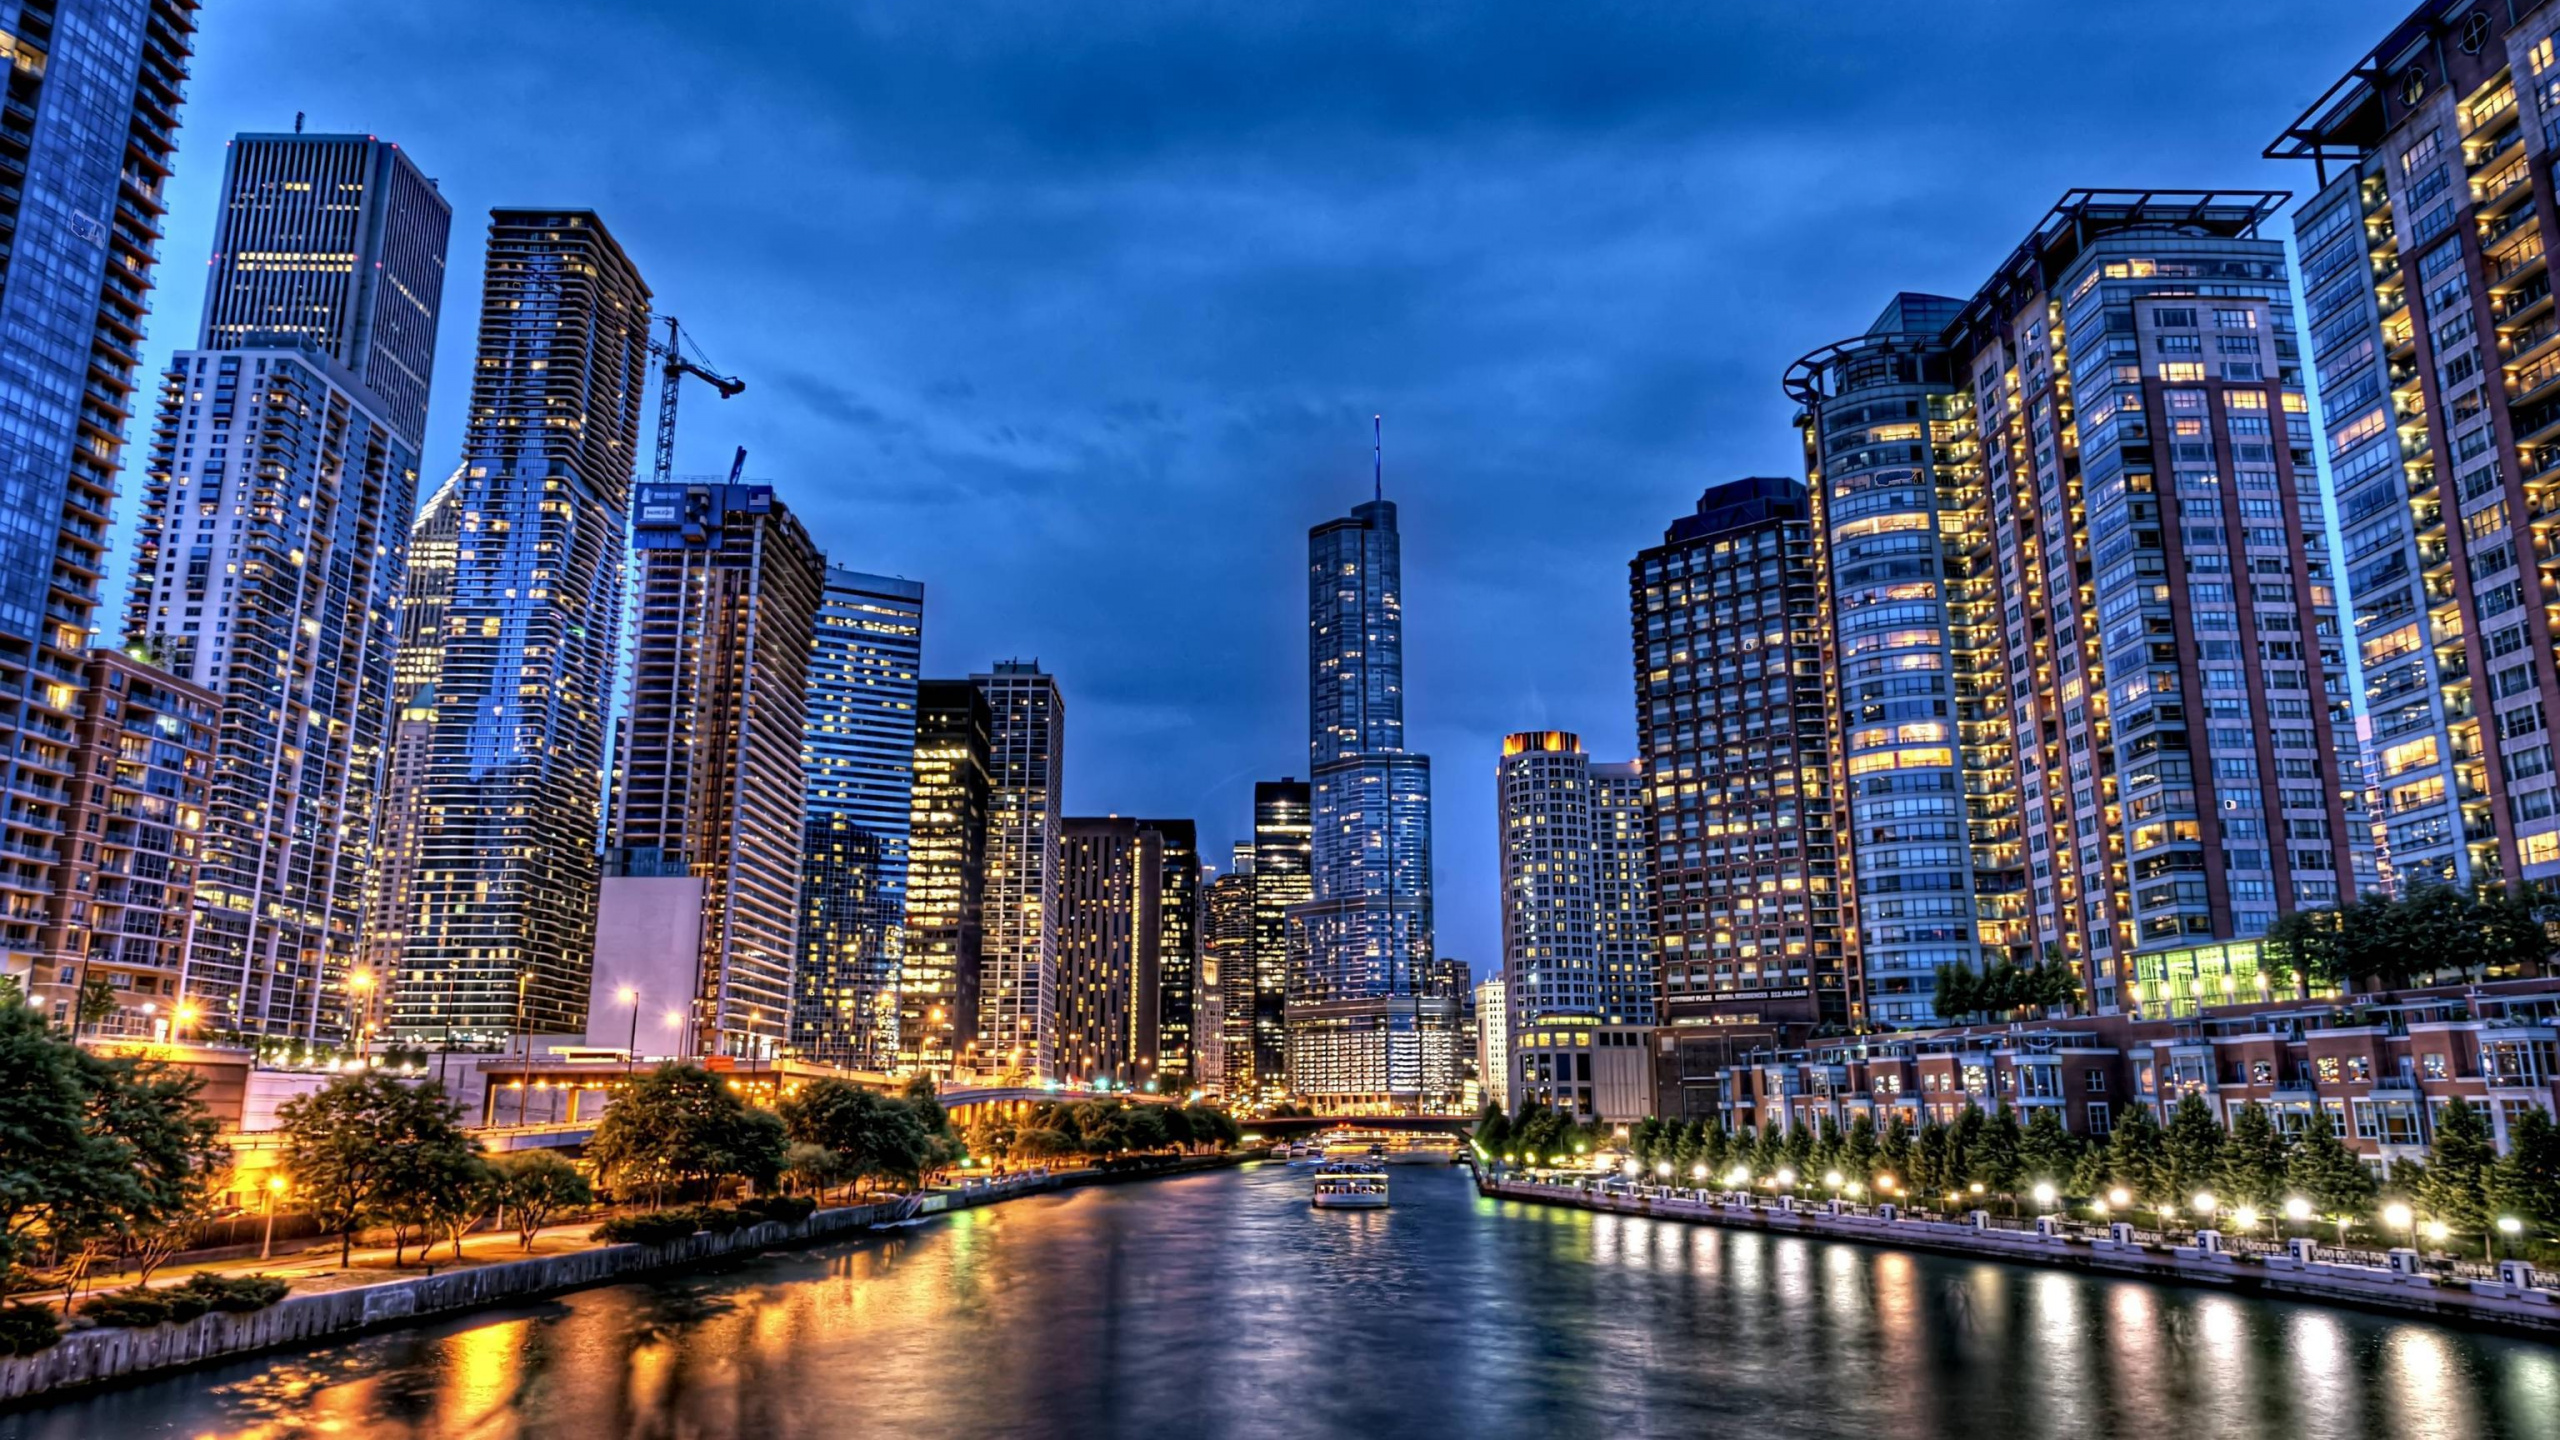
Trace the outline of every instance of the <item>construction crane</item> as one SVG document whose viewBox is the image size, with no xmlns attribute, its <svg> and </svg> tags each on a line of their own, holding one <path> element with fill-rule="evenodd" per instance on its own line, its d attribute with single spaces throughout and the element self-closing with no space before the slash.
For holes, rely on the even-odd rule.
<svg viewBox="0 0 2560 1440">
<path fill-rule="evenodd" d="M 744 380 L 718 374 L 707 356 L 683 334 L 678 320 L 670 315 L 664 318 L 668 333 L 664 343 L 652 339 L 647 346 L 651 354 L 662 358 L 660 402 L 652 480 L 656 483 L 667 483 L 671 476 L 681 377 L 689 375 L 712 386 L 722 400 L 734 397 L 745 389 Z"/>
</svg>

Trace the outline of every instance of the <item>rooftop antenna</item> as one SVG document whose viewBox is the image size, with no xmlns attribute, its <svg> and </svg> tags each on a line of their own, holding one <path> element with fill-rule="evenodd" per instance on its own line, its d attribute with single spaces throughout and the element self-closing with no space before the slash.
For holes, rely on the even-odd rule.
<svg viewBox="0 0 2560 1440">
<path fill-rule="evenodd" d="M 1383 502 L 1382 416 L 1373 414 L 1373 501 Z"/>
<path fill-rule="evenodd" d="M 294 126 L 294 133 L 298 135 L 304 132 L 305 112 L 297 111 Z"/>
</svg>

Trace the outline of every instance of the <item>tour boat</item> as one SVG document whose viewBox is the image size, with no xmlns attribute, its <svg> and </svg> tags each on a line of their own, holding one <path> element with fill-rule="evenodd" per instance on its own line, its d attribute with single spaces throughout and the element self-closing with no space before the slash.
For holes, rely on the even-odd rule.
<svg viewBox="0 0 2560 1440">
<path fill-rule="evenodd" d="M 1383 1166 L 1371 1163 L 1336 1163 L 1324 1165 L 1314 1176 L 1311 1201 L 1314 1208 L 1386 1208 L 1389 1203 L 1389 1176 Z"/>
</svg>

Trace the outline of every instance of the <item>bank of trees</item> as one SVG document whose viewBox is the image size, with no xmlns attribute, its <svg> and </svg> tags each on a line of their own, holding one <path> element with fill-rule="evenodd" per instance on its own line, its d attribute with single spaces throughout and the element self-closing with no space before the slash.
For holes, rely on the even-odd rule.
<svg viewBox="0 0 2560 1440">
<path fill-rule="evenodd" d="M 12 993 L 0 997 L 0 1267 L 11 1289 L 34 1288 L 36 1270 L 62 1285 L 67 1299 L 102 1259 L 121 1254 L 153 1267 L 176 1249 L 188 1227 L 203 1217 L 228 1161 L 214 1122 L 196 1096 L 201 1083 L 188 1071 L 146 1060 L 101 1057 L 79 1049 Z"/>
<path fill-rule="evenodd" d="M 2514 974 L 2542 964 L 2554 950 L 2549 923 L 2560 920 L 2560 895 L 2534 884 L 2484 884 L 2467 891 L 2420 879 L 2393 896 L 2375 892 L 2340 907 L 2292 911 L 2279 916 L 2264 938 L 2262 960 L 2276 983 L 2306 994 L 2309 989 L 2367 984 L 2393 989 L 2449 973 L 2467 978 L 2490 974 Z"/>
<path fill-rule="evenodd" d="M 341 1266 L 348 1264 L 359 1232 L 387 1228 L 393 1238 L 395 1266 L 406 1264 L 411 1245 L 419 1246 L 422 1260 L 441 1242 L 460 1261 L 463 1238 L 495 1212 L 509 1217 L 528 1251 L 536 1232 L 594 1199 L 588 1181 L 565 1156 L 546 1150 L 487 1156 L 460 1125 L 460 1108 L 438 1087 L 406 1080 L 383 1069 L 348 1074 L 279 1107 L 280 1166 L 294 1202 L 339 1236 Z"/>
<path fill-rule="evenodd" d="M 918 1079 L 900 1096 L 888 1096 L 844 1080 L 830 1078 L 807 1082 L 781 1100 L 779 1110 L 786 1140 L 785 1169 L 794 1183 L 819 1196 L 835 1189 L 915 1188 L 927 1173 L 956 1162 L 964 1152 L 938 1102 L 931 1080 Z"/>
<path fill-rule="evenodd" d="M 1240 1127 L 1230 1115 L 1217 1107 L 1135 1104 L 1112 1099 L 1042 1103 L 1021 1120 L 990 1119 L 972 1128 L 966 1138 L 969 1153 L 1024 1166 L 1070 1160 L 1111 1160 L 1136 1154 L 1222 1150 L 1240 1140 Z"/>
<path fill-rule="evenodd" d="M 1935 970 L 1934 1007 L 1939 1018 L 1955 1021 L 2037 1015 L 2076 1010 L 2082 995 L 2079 982 L 2067 964 L 2051 956 L 2044 963 L 2022 966 L 2001 959 L 1980 970 L 1961 963 L 1939 965 Z"/>
<path fill-rule="evenodd" d="M 1712 1121 L 1645 1119 L 1624 1127 L 1574 1124 L 1534 1105 L 1512 1117 L 1489 1105 L 1472 1135 L 1487 1160 L 1525 1166 L 1566 1165 L 1609 1146 L 1624 1149 L 1648 1181 L 1709 1188 L 1748 1187 L 1897 1203 L 1938 1212 L 2080 1206 L 2092 1215 L 2167 1225 L 2245 1229 L 2318 1222 L 2396 1243 L 2420 1237 L 2438 1246 L 2491 1248 L 2502 1235 L 2546 1241 L 2560 1234 L 2560 1128 L 2546 1111 L 2528 1106 L 2509 1119 L 2507 1153 L 2496 1151 L 2486 1111 L 2454 1099 L 2438 1115 L 2427 1156 L 2380 1177 L 2338 1136 L 2325 1110 L 2290 1132 L 2267 1109 L 2246 1103 L 2224 1124 L 2203 1096 L 2190 1093 L 2172 1107 L 2165 1125 L 2143 1104 L 2121 1110 L 2111 1134 L 2093 1139 L 2066 1130 L 2057 1107 L 2039 1106 L 2024 1118 L 2004 1102 L 1912 1126 L 1897 1111 L 1880 1127 L 1862 1113 L 1844 1127 L 1827 1116 L 1814 1125 L 1731 1131 Z M 2395 1236 L 2381 1219 L 2405 1206 L 2411 1232 Z"/>
</svg>

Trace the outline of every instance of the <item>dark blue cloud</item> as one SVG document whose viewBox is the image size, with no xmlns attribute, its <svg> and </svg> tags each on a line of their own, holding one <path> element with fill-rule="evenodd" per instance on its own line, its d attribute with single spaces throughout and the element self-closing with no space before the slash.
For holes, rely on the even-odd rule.
<svg viewBox="0 0 2560 1440">
<path fill-rule="evenodd" d="M 1623 564 L 1708 482 L 1799 465 L 1775 376 L 1795 354 L 1862 327 L 1893 289 L 1971 287 L 2068 185 L 2303 186 L 2308 179 L 2258 161 L 2259 146 L 2406 8 L 2403 0 L 2031 4 L 1231 3 L 579 3 L 467 0 L 396 6 L 269 0 L 206 9 L 153 351 L 192 334 L 222 138 L 292 122 L 392 136 L 440 180 L 459 213 L 430 456 L 458 454 L 486 208 L 511 203 L 591 204 L 747 395 L 687 408 L 681 468 L 718 471 L 741 442 L 840 561 L 926 580 L 930 668 L 950 674 L 1035 654 L 1063 677 L 1071 708 L 1070 808 L 1197 815 L 1213 854 L 1244 826 L 1252 778 L 1305 771 L 1303 529 L 1366 496 L 1369 415 L 1387 413 L 1389 487 L 1404 509 L 1412 736 L 1436 761 L 1442 948 L 1484 967 L 1498 954 L 1490 767 L 1504 730 L 1571 727 L 1611 757 L 1633 746 Z"/>
</svg>

